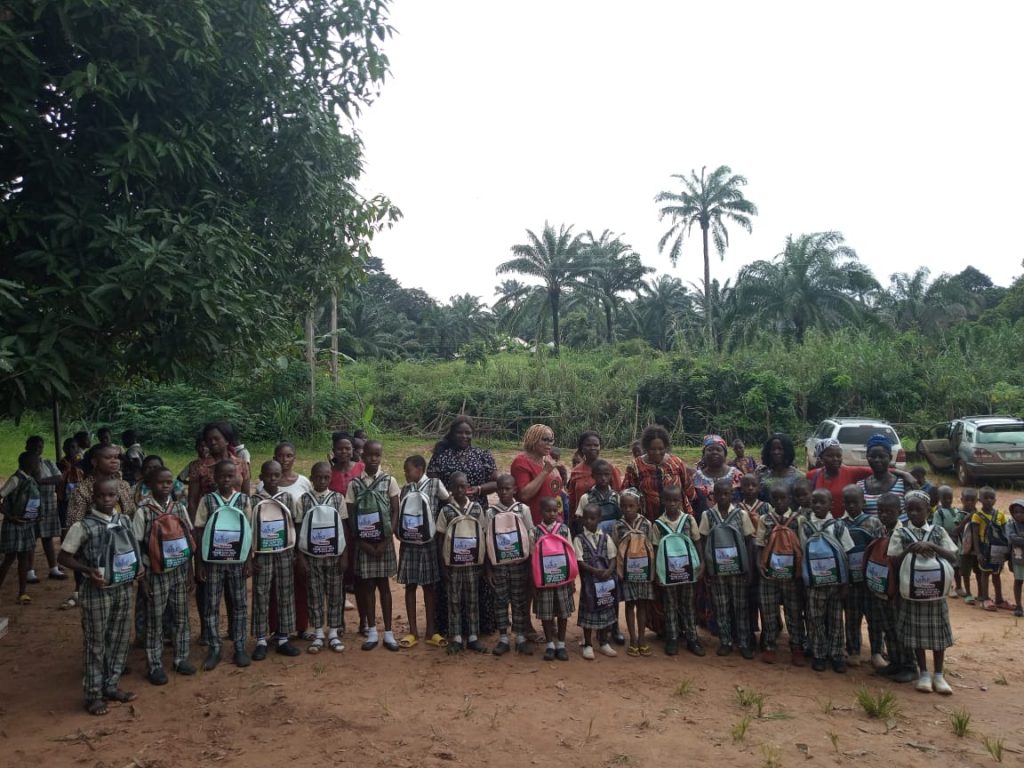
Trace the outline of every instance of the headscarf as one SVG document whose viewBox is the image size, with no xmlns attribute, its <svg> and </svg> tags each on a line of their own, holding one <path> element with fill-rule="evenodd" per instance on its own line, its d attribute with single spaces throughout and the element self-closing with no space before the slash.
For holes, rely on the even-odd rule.
<svg viewBox="0 0 1024 768">
<path fill-rule="evenodd" d="M 914 499 L 921 500 L 929 507 L 931 506 L 931 500 L 928 494 L 921 490 L 912 490 L 904 494 L 904 506 Z"/>
<path fill-rule="evenodd" d="M 818 441 L 815 447 L 814 451 L 816 459 L 821 459 L 825 451 L 830 448 L 837 447 L 841 448 L 841 444 L 836 438 L 825 438 Z"/>
<path fill-rule="evenodd" d="M 1019 506 L 1024 510 L 1024 499 L 1016 499 L 1008 505 L 1008 509 L 1012 511 L 1013 506 Z"/>
<path fill-rule="evenodd" d="M 866 450 L 870 451 L 874 447 L 884 447 L 891 455 L 892 441 L 888 436 L 879 433 L 869 437 L 865 444 Z"/>
<path fill-rule="evenodd" d="M 702 445 L 702 449 L 714 445 L 720 445 L 723 449 L 726 455 L 728 455 L 728 447 L 726 441 L 720 436 L 716 434 L 708 434 L 703 438 Z"/>
<path fill-rule="evenodd" d="M 526 431 L 523 438 L 523 450 L 527 452 L 532 452 L 535 446 L 537 446 L 545 435 L 550 432 L 553 434 L 551 428 L 546 425 L 540 424 L 533 424 Z"/>
</svg>

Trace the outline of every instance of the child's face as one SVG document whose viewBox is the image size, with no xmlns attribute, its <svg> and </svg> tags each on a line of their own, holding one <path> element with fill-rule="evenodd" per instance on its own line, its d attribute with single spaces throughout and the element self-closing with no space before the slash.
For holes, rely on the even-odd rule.
<svg viewBox="0 0 1024 768">
<path fill-rule="evenodd" d="M 278 491 L 280 482 L 282 475 L 282 465 L 276 460 L 265 463 L 261 469 L 260 478 L 264 485 L 264 489 L 274 495 Z"/>
<path fill-rule="evenodd" d="M 911 474 L 917 482 L 919 486 L 923 486 L 926 480 L 926 472 L 922 469 L 916 468 L 910 472 Z"/>
<path fill-rule="evenodd" d="M 467 494 L 468 482 L 465 476 L 456 476 L 451 479 L 450 492 L 453 498 L 460 504 L 464 503 L 467 498 Z"/>
<path fill-rule="evenodd" d="M 597 530 L 600 520 L 601 515 L 599 507 L 594 504 L 589 504 L 584 508 L 583 515 L 583 524 L 587 531 L 594 532 Z"/>
<path fill-rule="evenodd" d="M 292 470 L 296 457 L 295 450 L 290 446 L 283 446 L 275 449 L 274 460 L 281 465 L 282 474 Z"/>
<path fill-rule="evenodd" d="M 513 478 L 509 477 L 500 479 L 497 484 L 497 494 L 500 502 L 507 507 L 512 505 L 515 501 L 514 496 L 516 489 L 516 485 Z"/>
<path fill-rule="evenodd" d="M 737 459 L 742 459 L 745 455 L 745 445 L 742 441 L 737 439 L 733 442 L 732 446 L 734 454 Z"/>
<path fill-rule="evenodd" d="M 93 501 L 94 505 L 98 511 L 108 515 L 112 514 L 116 507 L 118 502 L 117 484 L 112 481 L 104 481 L 94 485 Z"/>
<path fill-rule="evenodd" d="M 755 500 L 759 494 L 760 490 L 760 484 L 756 477 L 745 475 L 741 481 L 741 490 L 745 501 L 751 502 Z"/>
<path fill-rule="evenodd" d="M 343 464 L 347 464 L 352 459 L 353 449 L 352 443 L 347 439 L 342 439 L 336 440 L 333 446 L 333 451 L 335 460 Z"/>
<path fill-rule="evenodd" d="M 662 500 L 666 515 L 671 519 L 675 520 L 680 515 L 682 508 L 682 498 L 680 489 L 676 488 L 665 489 L 662 495 Z"/>
<path fill-rule="evenodd" d="M 799 485 L 794 487 L 792 493 L 794 502 L 798 508 L 807 508 L 811 502 L 811 489 L 805 485 Z"/>
<path fill-rule="evenodd" d="M 1024 523 L 1024 505 L 1015 504 L 1010 507 L 1010 513 L 1014 521 L 1019 525 Z"/>
<path fill-rule="evenodd" d="M 639 514 L 640 508 L 639 500 L 635 496 L 627 495 L 620 498 L 620 508 L 626 521 L 633 522 Z"/>
<path fill-rule="evenodd" d="M 980 499 L 983 510 L 987 512 L 991 511 L 994 507 L 996 502 L 996 494 L 992 491 L 984 491 L 980 493 Z"/>
<path fill-rule="evenodd" d="M 382 457 L 382 450 L 380 444 L 371 444 L 363 449 L 362 459 L 367 473 L 373 475 L 379 470 Z"/>
<path fill-rule="evenodd" d="M 161 468 L 151 474 L 151 478 L 149 483 L 152 495 L 158 500 L 163 501 L 169 497 L 173 488 L 173 474 L 167 469 Z"/>
<path fill-rule="evenodd" d="M 639 441 L 635 441 L 631 447 L 631 453 L 634 458 L 640 458 L 643 454 L 643 450 L 641 445 Z"/>
<path fill-rule="evenodd" d="M 860 489 L 850 489 L 843 492 L 843 502 L 846 513 L 852 518 L 856 518 L 863 512 L 864 504 L 864 497 Z"/>
<path fill-rule="evenodd" d="M 236 476 L 236 471 L 234 465 L 222 467 L 218 470 L 215 476 L 215 483 L 219 492 L 222 497 L 226 497 L 233 492 Z"/>
<path fill-rule="evenodd" d="M 403 466 L 405 478 L 407 483 L 415 483 L 421 480 L 425 472 L 425 468 L 413 463 L 407 462 Z"/>
<path fill-rule="evenodd" d="M 978 500 L 978 494 L 974 491 L 963 491 L 961 494 L 961 504 L 963 509 L 966 510 L 973 511 L 976 507 Z"/>
<path fill-rule="evenodd" d="M 770 499 L 772 506 L 776 513 L 783 514 L 788 510 L 790 502 L 790 497 L 785 488 L 774 486 L 770 494 Z"/>
<path fill-rule="evenodd" d="M 551 525 L 558 520 L 561 509 L 561 505 L 558 500 L 551 497 L 546 497 L 542 502 L 541 510 L 543 522 L 547 525 Z"/>
<path fill-rule="evenodd" d="M 880 501 L 877 508 L 878 518 L 888 531 L 894 528 L 898 520 L 900 512 L 900 508 L 898 502 L 892 502 Z"/>
<path fill-rule="evenodd" d="M 597 487 L 604 489 L 610 485 L 612 475 L 610 467 L 602 467 L 592 473 Z"/>
<path fill-rule="evenodd" d="M 353 438 L 352 443 L 352 457 L 354 461 L 365 461 L 363 456 L 365 441 L 359 438 Z"/>
<path fill-rule="evenodd" d="M 810 504 L 812 512 L 817 519 L 825 519 L 831 512 L 831 508 L 832 502 L 831 495 L 826 489 L 819 489 L 812 494 Z"/>
<path fill-rule="evenodd" d="M 733 495 L 734 493 L 731 485 L 720 484 L 716 484 L 713 491 L 714 498 L 717 506 L 723 511 L 727 509 L 732 505 Z"/>
<path fill-rule="evenodd" d="M 931 506 L 936 506 L 939 502 L 939 496 L 938 489 L 934 486 L 929 489 L 929 498 Z"/>
<path fill-rule="evenodd" d="M 929 510 L 929 505 L 921 499 L 913 498 L 906 505 L 906 510 L 909 521 L 914 525 L 920 527 L 926 523 Z"/>
<path fill-rule="evenodd" d="M 329 467 L 321 467 L 317 466 L 311 473 L 311 482 L 316 492 L 321 493 L 325 492 L 329 487 L 331 476 L 331 472 Z"/>
<path fill-rule="evenodd" d="M 938 496 L 940 505 L 946 508 L 952 507 L 953 503 L 953 492 L 951 488 L 944 488 L 939 490 Z"/>
</svg>

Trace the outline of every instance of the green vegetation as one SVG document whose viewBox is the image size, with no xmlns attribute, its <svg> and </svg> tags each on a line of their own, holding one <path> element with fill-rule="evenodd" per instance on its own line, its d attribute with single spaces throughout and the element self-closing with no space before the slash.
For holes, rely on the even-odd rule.
<svg viewBox="0 0 1024 768">
<path fill-rule="evenodd" d="M 970 712 L 965 708 L 961 708 L 953 711 L 950 715 L 950 719 L 953 731 L 956 736 L 962 738 L 970 732 L 970 724 L 972 717 Z"/>
<path fill-rule="evenodd" d="M 870 718 L 887 720 L 899 714 L 900 709 L 899 702 L 891 691 L 881 691 L 876 695 L 872 695 L 866 688 L 862 687 L 857 690 L 856 695 L 857 702 Z"/>
</svg>

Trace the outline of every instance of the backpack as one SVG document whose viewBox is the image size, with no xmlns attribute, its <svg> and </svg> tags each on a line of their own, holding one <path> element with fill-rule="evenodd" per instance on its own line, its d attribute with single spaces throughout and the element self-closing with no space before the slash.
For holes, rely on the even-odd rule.
<svg viewBox="0 0 1024 768">
<path fill-rule="evenodd" d="M 254 551 L 258 554 L 269 554 L 291 550 L 295 545 L 296 535 L 291 511 L 285 504 L 275 497 L 262 499 L 255 506 L 253 510 L 253 527 L 256 534 L 256 543 Z"/>
<path fill-rule="evenodd" d="M 428 488 L 432 488 L 430 478 L 425 478 L 419 482 L 408 484 L 403 490 L 400 506 L 398 538 L 401 542 L 416 545 L 426 544 L 434 539 L 436 530 L 432 496 L 427 493 Z"/>
<path fill-rule="evenodd" d="M 343 522 L 337 507 L 326 501 L 336 499 L 336 494 L 332 492 L 323 502 L 318 502 L 315 497 L 308 493 L 304 496 L 313 502 L 304 514 L 300 528 L 297 545 L 300 551 L 309 556 L 319 558 L 335 557 L 343 554 L 346 545 Z"/>
<path fill-rule="evenodd" d="M 664 534 L 658 545 L 656 559 L 656 573 L 661 584 L 665 586 L 694 583 L 700 567 L 700 559 L 693 541 L 687 533 L 690 515 L 684 512 L 674 530 L 664 521 L 660 519 L 654 523 L 659 526 Z"/>
<path fill-rule="evenodd" d="M 768 533 L 765 545 L 761 553 L 761 565 L 769 579 L 780 580 L 788 580 L 795 579 L 802 571 L 802 549 L 798 535 L 787 522 L 773 522 Z"/>
<path fill-rule="evenodd" d="M 595 576 L 588 575 L 582 579 L 582 611 L 592 613 L 608 610 L 615 611 L 617 603 L 616 581 L 613 575 L 606 580 L 597 580 Z M 597 547 L 593 546 L 585 534 L 580 534 L 580 539 L 586 556 L 584 561 L 589 565 L 601 569 L 607 569 L 609 565 L 607 554 L 608 535 L 601 532 L 598 538 Z"/>
<path fill-rule="evenodd" d="M 601 509 L 601 514 L 600 521 L 618 521 L 622 516 L 619 504 L 619 498 L 617 493 L 612 489 L 605 498 L 601 498 L 596 490 L 592 489 L 588 494 L 588 503 L 596 504 Z"/>
<path fill-rule="evenodd" d="M 151 523 L 147 549 L 151 572 L 156 574 L 165 573 L 187 565 L 193 554 L 195 545 L 191 531 L 181 517 L 173 512 L 179 506 L 177 502 L 170 501 L 167 508 L 161 508 L 158 502 L 150 497 L 143 501 L 143 505 L 155 509 L 158 513 Z"/>
<path fill-rule="evenodd" d="M 652 564 L 656 558 L 652 545 L 643 531 L 637 528 L 630 528 L 627 524 L 625 532 L 618 544 L 618 553 L 617 568 L 619 576 L 627 582 L 640 583 L 652 581 Z"/>
<path fill-rule="evenodd" d="M 954 574 L 952 565 L 943 558 L 913 553 L 906 553 L 900 566 L 899 577 L 899 590 L 901 598 L 912 601 L 938 601 L 946 598 L 954 584 Z M 914 532 L 904 527 L 904 536 L 907 544 L 918 540 L 925 541 L 932 537 L 935 527 L 919 540 Z"/>
<path fill-rule="evenodd" d="M 534 585 L 538 588 L 553 588 L 573 583 L 578 575 L 578 565 L 576 553 L 571 543 L 559 533 L 559 527 L 556 522 L 550 530 L 540 523 L 537 528 L 542 532 L 535 542 L 532 557 Z"/>
<path fill-rule="evenodd" d="M 863 523 L 874 517 L 866 513 L 862 513 L 856 520 L 851 521 L 847 528 L 854 545 L 853 549 L 846 553 L 847 557 L 850 581 L 854 583 L 860 583 L 864 582 L 865 564 L 865 553 L 868 546 L 875 538 L 871 531 L 863 527 Z"/>
<path fill-rule="evenodd" d="M 1009 542 L 1003 527 L 997 523 L 996 513 L 989 517 L 983 512 L 978 512 L 986 522 L 986 535 L 980 543 L 981 555 L 988 565 L 995 567 L 999 567 L 1008 559 L 1010 552 Z"/>
<path fill-rule="evenodd" d="M 10 502 L 10 510 L 7 514 L 8 516 L 21 518 L 24 523 L 30 523 L 35 522 L 39 519 L 41 510 L 40 491 L 38 484 L 34 479 L 26 475 L 19 480 Z"/>
<path fill-rule="evenodd" d="M 875 539 L 867 545 L 865 552 L 865 561 L 864 580 L 869 592 L 882 599 L 889 599 L 895 597 L 898 591 L 891 561 L 888 554 L 890 536 L 883 536 Z"/>
<path fill-rule="evenodd" d="M 392 538 L 392 525 L 390 499 L 388 492 L 391 478 L 388 474 L 380 473 L 368 486 L 361 476 L 350 481 L 354 486 L 356 531 L 360 540 L 377 543 Z"/>
<path fill-rule="evenodd" d="M 528 528 L 521 515 L 514 511 L 516 505 L 507 510 L 492 506 L 493 514 L 486 536 L 486 551 L 491 564 L 495 566 L 511 565 L 523 562 L 530 557 L 530 536 Z"/>
<path fill-rule="evenodd" d="M 205 562 L 223 564 L 242 564 L 248 559 L 252 546 L 252 527 L 243 510 L 235 504 L 243 495 L 236 491 L 227 502 L 216 493 L 217 499 L 220 503 L 208 518 L 203 530 L 202 557 Z"/>
<path fill-rule="evenodd" d="M 849 580 L 849 567 L 846 554 L 836 537 L 829 531 L 841 523 L 831 518 L 822 529 L 817 530 L 807 521 L 805 525 L 806 542 L 803 547 L 803 580 L 807 587 L 814 588 L 847 584 Z"/>
<path fill-rule="evenodd" d="M 86 515 L 82 522 L 90 529 L 90 537 L 96 537 L 97 543 L 95 550 L 98 554 L 97 566 L 103 574 L 104 588 L 109 588 L 131 583 L 138 576 L 141 565 L 141 554 L 138 542 L 130 525 L 123 515 L 115 514 L 110 523 L 106 523 L 91 515 Z"/>
<path fill-rule="evenodd" d="M 479 504 L 471 502 L 464 512 L 453 505 L 447 505 L 457 514 L 446 527 L 443 548 L 444 561 L 448 566 L 457 568 L 482 565 L 486 554 L 479 514 L 475 515 L 469 513 L 475 506 L 479 512 Z"/>
<path fill-rule="evenodd" d="M 735 507 L 723 518 L 717 508 L 713 507 L 704 512 L 709 516 L 710 528 L 706 545 L 706 558 L 712 574 L 718 576 L 744 575 L 749 572 L 748 552 L 745 539 L 738 527 L 742 509 Z"/>
<path fill-rule="evenodd" d="M 1013 567 L 1024 567 L 1024 532 L 1017 523 L 1011 519 L 1010 523 L 1012 527 L 1008 534 L 1008 541 L 1010 548 L 1010 562 Z"/>
</svg>

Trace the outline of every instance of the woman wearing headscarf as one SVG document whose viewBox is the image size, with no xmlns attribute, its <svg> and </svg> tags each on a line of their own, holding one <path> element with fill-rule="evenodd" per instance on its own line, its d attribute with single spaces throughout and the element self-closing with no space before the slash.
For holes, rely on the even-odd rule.
<svg viewBox="0 0 1024 768">
<path fill-rule="evenodd" d="M 517 488 L 516 498 L 530 508 L 534 525 L 539 525 L 542 520 L 540 510 L 541 500 L 546 497 L 561 498 L 562 491 L 568 479 L 568 474 L 564 463 L 555 460 L 550 456 L 554 441 L 554 433 L 548 426 L 540 424 L 535 424 L 528 428 L 523 438 L 523 450 L 512 462 L 510 472 L 515 480 Z"/>
<path fill-rule="evenodd" d="M 877 515 L 878 498 L 883 494 L 892 493 L 900 497 L 901 511 L 904 507 L 904 497 L 907 491 L 917 489 L 917 483 L 909 473 L 895 471 L 891 468 L 892 456 L 892 442 L 885 434 L 875 434 L 866 441 L 866 456 L 871 474 L 857 483 L 863 490 L 865 499 L 864 512 Z"/>
<path fill-rule="evenodd" d="M 569 508 L 571 512 L 575 512 L 583 495 L 587 493 L 594 487 L 595 483 L 592 472 L 592 466 L 600 457 L 602 443 L 599 433 L 592 431 L 586 431 L 580 435 L 578 441 L 577 452 L 581 459 L 580 463 L 572 468 L 567 486 L 569 497 Z M 616 467 L 612 466 L 611 488 L 616 491 L 620 491 L 622 487 L 622 480 L 620 472 Z"/>
<path fill-rule="evenodd" d="M 771 487 L 778 483 L 784 484 L 787 489 L 791 489 L 793 484 L 805 475 L 795 467 L 795 447 L 790 437 L 784 433 L 774 433 L 767 439 L 762 448 L 761 455 L 761 464 L 758 468 L 757 473 L 761 482 L 761 499 L 769 501 Z"/>
<path fill-rule="evenodd" d="M 692 513 L 692 505 L 695 495 L 689 472 L 684 461 L 680 458 L 670 453 L 671 443 L 667 430 L 660 425 L 652 424 L 647 427 L 641 435 L 640 442 L 643 453 L 631 461 L 626 470 L 624 486 L 637 488 L 641 492 L 644 503 L 644 516 L 653 523 L 662 513 L 661 493 L 665 487 L 678 486 L 682 488 L 684 512 Z"/>
<path fill-rule="evenodd" d="M 702 443 L 702 458 L 698 468 L 693 474 L 692 481 L 696 498 L 695 508 L 698 514 L 713 505 L 713 489 L 716 481 L 725 477 L 732 482 L 738 501 L 743 473 L 737 468 L 726 463 L 728 453 L 726 441 L 716 433 L 704 436 Z"/>
<path fill-rule="evenodd" d="M 832 495 L 832 513 L 835 518 L 840 518 L 844 515 L 843 492 L 848 485 L 859 483 L 874 473 L 871 467 L 855 467 L 844 465 L 841 444 L 834 438 L 827 438 L 819 441 L 815 447 L 815 456 L 820 466 L 808 472 L 807 477 L 815 490 L 821 488 L 829 490 Z M 891 467 L 888 471 L 903 478 L 904 481 L 914 479 L 909 474 Z"/>
</svg>

